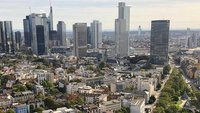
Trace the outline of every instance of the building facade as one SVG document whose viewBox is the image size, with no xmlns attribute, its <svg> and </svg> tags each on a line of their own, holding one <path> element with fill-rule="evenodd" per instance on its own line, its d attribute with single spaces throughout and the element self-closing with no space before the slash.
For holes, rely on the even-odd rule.
<svg viewBox="0 0 200 113">
<path fill-rule="evenodd" d="M 14 45 L 14 40 L 12 26 L 12 22 L 10 21 L 0 21 L 0 38 L 1 52 L 6 53 L 14 53 L 15 48 Z"/>
<path fill-rule="evenodd" d="M 78 57 L 83 57 L 87 55 L 87 24 L 85 23 L 77 23 L 73 25 L 73 30 L 74 46 L 74 55 Z"/>
<path fill-rule="evenodd" d="M 152 64 L 163 65 L 168 63 L 168 54 L 169 38 L 169 33 L 170 21 L 168 20 L 155 20 L 157 21 L 152 21 L 151 26 L 151 38 L 150 55 L 150 61 Z"/>
<path fill-rule="evenodd" d="M 59 46 L 67 46 L 66 39 L 67 35 L 66 37 L 66 25 L 63 21 L 59 21 L 57 25 L 57 30 L 58 38 L 60 43 Z"/>
<path fill-rule="evenodd" d="M 102 23 L 97 20 L 94 20 L 91 24 L 91 36 L 92 44 L 92 48 L 96 50 L 100 48 L 102 48 Z"/>
<path fill-rule="evenodd" d="M 28 16 L 27 15 L 25 21 L 24 19 L 24 24 L 25 45 L 29 46 L 31 43 L 32 52 L 37 55 L 44 55 L 48 53 L 49 45 L 49 32 L 48 17 L 47 19 L 46 14 L 33 14 L 35 13 L 32 14 Z M 43 52 L 40 51 L 41 48 L 39 48 L 38 47 L 42 45 L 39 45 L 38 44 L 39 41 L 40 43 L 41 44 L 41 41 L 43 41 L 42 43 L 44 48 L 43 48 L 41 49 L 45 49 L 46 50 L 42 50 Z M 41 36 L 42 38 L 42 39 L 38 41 L 38 38 L 39 40 Z M 28 30 L 26 29 L 29 28 Z M 43 31 L 40 31 L 41 30 Z"/>
<path fill-rule="evenodd" d="M 130 21 L 130 7 L 125 4 L 124 2 L 119 2 L 118 11 L 118 19 L 115 20 L 115 37 L 116 51 L 116 55 L 119 57 L 124 57 L 129 55 L 129 37 Z"/>
</svg>

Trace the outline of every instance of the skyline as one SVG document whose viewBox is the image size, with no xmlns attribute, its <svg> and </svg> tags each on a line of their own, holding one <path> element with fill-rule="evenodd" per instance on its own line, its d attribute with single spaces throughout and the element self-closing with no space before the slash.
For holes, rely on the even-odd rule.
<svg viewBox="0 0 200 113">
<path fill-rule="evenodd" d="M 171 21 L 171 29 L 186 29 L 188 26 L 192 29 L 199 29 L 200 22 L 199 17 L 200 19 L 200 12 L 198 12 L 200 9 L 199 4 L 200 6 L 200 0 L 170 0 L 166 1 L 160 0 L 139 0 L 135 1 L 127 0 L 118 0 L 114 1 L 102 0 L 70 0 L 51 0 L 53 8 L 54 16 L 54 29 L 59 20 L 66 22 L 66 27 L 68 31 L 72 31 L 72 24 L 79 22 L 85 22 L 89 25 L 94 20 L 98 20 L 102 22 L 102 28 L 105 32 L 105 30 L 114 30 L 114 22 L 117 17 L 117 8 L 118 2 L 123 1 L 121 2 L 126 2 L 127 5 L 131 6 L 130 29 L 133 30 L 137 30 L 140 24 L 143 30 L 150 30 L 152 20 L 157 20 L 162 19 Z M 41 1 L 37 0 L 15 0 L 16 2 L 12 2 L 13 0 L 1 0 L 0 8 L 0 14 L 2 15 L 1 20 L 11 20 L 13 23 L 13 29 L 23 29 L 23 20 L 26 15 L 30 14 L 29 6 L 31 6 L 31 13 L 44 13 L 49 14 L 49 0 L 45 0 Z"/>
</svg>

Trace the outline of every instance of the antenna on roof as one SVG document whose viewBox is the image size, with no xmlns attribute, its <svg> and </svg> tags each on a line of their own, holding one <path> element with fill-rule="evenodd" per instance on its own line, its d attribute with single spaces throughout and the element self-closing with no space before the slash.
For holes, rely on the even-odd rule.
<svg viewBox="0 0 200 113">
<path fill-rule="evenodd" d="M 49 5 L 52 6 L 51 1 L 52 0 L 49 0 Z"/>
</svg>

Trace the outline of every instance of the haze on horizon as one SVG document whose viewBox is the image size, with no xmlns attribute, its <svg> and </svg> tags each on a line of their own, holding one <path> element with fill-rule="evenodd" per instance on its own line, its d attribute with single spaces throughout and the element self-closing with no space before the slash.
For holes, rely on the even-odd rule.
<svg viewBox="0 0 200 113">
<path fill-rule="evenodd" d="M 53 8 L 54 18 L 54 30 L 56 27 L 57 21 L 61 20 L 65 22 L 68 30 L 72 30 L 72 24 L 79 22 L 86 22 L 90 25 L 93 20 L 98 20 L 102 22 L 103 26 L 103 30 L 114 30 L 114 22 L 117 17 L 117 13 L 118 11 L 117 6 L 120 1 L 124 2 L 131 7 L 131 22 L 130 26 L 131 30 L 138 29 L 138 26 L 141 25 L 142 29 L 149 30 L 151 26 L 151 20 L 166 19 L 171 20 L 171 29 L 186 29 L 188 26 L 192 29 L 200 29 L 200 0 L 51 0 Z M 29 8 L 31 5 L 31 13 L 45 13 L 49 14 L 49 0 L 1 0 L 0 9 L 0 13 L 1 17 L 0 20 L 11 20 L 13 23 L 13 29 L 23 29 L 23 20 L 25 16 L 30 14 Z"/>
</svg>

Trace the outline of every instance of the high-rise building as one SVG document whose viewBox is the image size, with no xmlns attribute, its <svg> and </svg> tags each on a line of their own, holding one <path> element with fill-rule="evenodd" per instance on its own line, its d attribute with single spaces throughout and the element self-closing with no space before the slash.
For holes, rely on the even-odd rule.
<svg viewBox="0 0 200 113">
<path fill-rule="evenodd" d="M 24 42 L 26 47 L 31 47 L 31 32 L 30 29 L 31 31 L 30 26 L 31 28 L 30 23 L 31 25 L 29 17 L 31 16 L 26 16 L 26 19 L 23 20 L 24 34 Z"/>
<path fill-rule="evenodd" d="M 57 25 L 57 33 L 60 44 L 60 46 L 67 46 L 66 43 L 66 36 L 67 38 L 66 33 L 66 25 L 63 21 L 59 21 Z"/>
<path fill-rule="evenodd" d="M 50 7 L 50 11 L 48 19 L 49 29 L 49 31 L 53 31 L 53 9 L 51 5 Z"/>
<path fill-rule="evenodd" d="M 29 26 L 30 27 L 25 27 L 28 28 L 29 28 L 29 30 L 25 30 L 25 31 L 29 31 L 29 33 L 30 37 L 26 38 L 25 36 L 25 39 L 28 39 L 28 43 L 31 38 L 31 42 L 30 40 L 31 44 L 32 52 L 37 55 L 41 55 L 42 52 L 39 50 L 42 49 L 37 47 L 39 47 L 38 44 L 38 36 L 41 36 L 37 33 L 42 31 L 38 31 L 37 28 L 37 26 L 43 26 L 45 47 L 45 52 L 43 52 L 43 54 L 47 54 L 48 53 L 49 43 L 49 32 L 48 17 L 47 19 L 46 14 L 38 14 L 32 13 L 34 14 L 30 14 L 29 16 L 26 16 L 26 20 Z M 42 29 L 43 28 L 38 28 L 38 29 Z"/>
<path fill-rule="evenodd" d="M 37 15 L 45 15 L 44 19 L 45 17 L 46 19 L 47 18 L 47 22 L 48 26 L 49 35 L 50 35 L 50 31 L 53 31 L 53 9 L 51 5 L 50 7 L 50 11 L 48 19 L 47 16 L 46 18 L 46 14 L 34 14 L 34 13 L 27 16 L 26 17 L 23 21 L 24 33 L 24 40 L 25 38 L 24 42 L 26 47 L 32 47 L 32 45 L 33 41 L 32 43 L 33 37 L 32 32 L 35 32 L 35 27 L 33 30 L 33 26 L 34 26 L 38 23 L 42 23 L 41 20 L 39 20 L 36 18 L 40 16 Z M 40 17 L 42 18 L 43 18 L 43 17 Z M 33 22 L 34 21 L 36 22 Z"/>
<path fill-rule="evenodd" d="M 21 33 L 22 32 L 18 31 L 16 32 L 15 33 L 15 44 L 16 42 L 15 46 L 16 50 L 20 50 L 22 43 L 21 45 L 22 36 L 21 38 Z"/>
<path fill-rule="evenodd" d="M 91 30 L 91 27 L 87 27 L 87 44 L 92 45 Z"/>
<path fill-rule="evenodd" d="M 0 37 L 1 47 L 1 52 L 8 53 L 14 53 L 14 40 L 13 36 L 12 23 L 11 21 L 1 21 L 0 24 L 0 31 L 1 29 L 0 33 L 1 37 L 0 35 L 1 39 Z"/>
<path fill-rule="evenodd" d="M 60 40 L 59 42 L 57 31 L 53 30 L 54 31 L 50 31 L 49 38 L 49 47 L 51 48 L 55 46 L 59 46 Z"/>
<path fill-rule="evenodd" d="M 5 38 L 5 29 L 4 22 L 2 21 L 0 21 L 0 52 L 5 52 L 5 43 L 6 45 Z"/>
<path fill-rule="evenodd" d="M 138 28 L 138 36 L 140 37 L 142 33 L 142 30 L 140 25 Z"/>
<path fill-rule="evenodd" d="M 187 40 L 188 40 L 187 43 L 187 48 L 192 49 L 192 48 L 196 48 L 197 46 L 197 39 L 195 35 L 196 34 L 193 34 L 189 36 Z"/>
<path fill-rule="evenodd" d="M 120 2 L 118 8 L 119 12 L 118 10 L 118 19 L 115 20 L 115 37 L 116 51 L 116 55 L 119 57 L 124 57 L 129 55 L 129 37 L 130 21 L 130 7 L 125 4 L 124 2 Z"/>
<path fill-rule="evenodd" d="M 73 29 L 74 45 L 74 55 L 78 57 L 83 57 L 87 55 L 87 24 L 85 23 L 76 23 L 73 25 Z"/>
<path fill-rule="evenodd" d="M 151 26 L 151 39 L 150 56 L 150 61 L 152 64 L 163 65 L 167 64 L 168 62 L 168 54 L 169 38 L 169 33 L 170 21 L 168 20 L 155 20 L 157 21 L 152 21 Z"/>
<path fill-rule="evenodd" d="M 46 49 L 45 44 L 45 29 L 43 25 L 37 25 L 36 28 L 37 43 L 37 49 L 38 47 L 37 53 L 38 51 L 38 55 L 43 55 L 47 52 L 46 51 L 45 47 Z"/>
<path fill-rule="evenodd" d="M 91 33 L 92 47 L 93 48 L 96 50 L 100 48 L 102 48 L 102 26 L 101 22 L 97 21 L 99 20 L 94 20 L 91 24 Z"/>
</svg>

